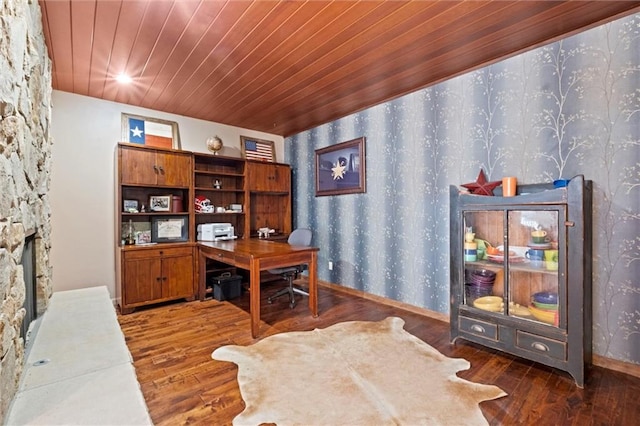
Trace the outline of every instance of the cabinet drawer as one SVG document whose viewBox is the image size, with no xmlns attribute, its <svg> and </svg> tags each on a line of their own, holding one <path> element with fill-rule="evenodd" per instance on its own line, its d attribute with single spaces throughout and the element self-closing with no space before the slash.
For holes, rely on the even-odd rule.
<svg viewBox="0 0 640 426">
<path fill-rule="evenodd" d="M 523 331 L 517 330 L 516 333 L 516 346 L 521 349 L 536 353 L 547 355 L 553 358 L 561 360 L 566 360 L 566 343 L 540 336 Z"/>
<path fill-rule="evenodd" d="M 234 265 L 235 263 L 235 255 L 231 253 L 223 252 L 217 252 L 212 258 L 212 259 L 229 265 Z"/>
<path fill-rule="evenodd" d="M 491 323 L 475 319 L 467 318 L 469 317 L 459 316 L 459 329 L 464 332 L 469 333 L 497 341 L 498 339 L 498 328 L 496 324 Z"/>
<path fill-rule="evenodd" d="M 192 247 L 175 247 L 171 248 L 162 248 L 146 249 L 126 251 L 124 253 L 124 260 L 132 260 L 149 258 L 160 257 L 167 257 L 190 256 L 193 254 Z"/>
</svg>

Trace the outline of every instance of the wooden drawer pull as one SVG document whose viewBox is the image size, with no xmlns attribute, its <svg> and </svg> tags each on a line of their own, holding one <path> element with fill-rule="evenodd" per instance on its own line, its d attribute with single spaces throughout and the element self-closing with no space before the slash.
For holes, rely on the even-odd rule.
<svg viewBox="0 0 640 426">
<path fill-rule="evenodd" d="M 471 331 L 472 331 L 480 333 L 485 334 L 486 332 L 485 328 L 480 325 L 476 324 L 474 324 L 470 327 Z"/>
<path fill-rule="evenodd" d="M 545 344 L 540 342 L 533 342 L 531 345 L 532 348 L 536 350 L 547 352 L 549 352 L 550 348 Z"/>
</svg>

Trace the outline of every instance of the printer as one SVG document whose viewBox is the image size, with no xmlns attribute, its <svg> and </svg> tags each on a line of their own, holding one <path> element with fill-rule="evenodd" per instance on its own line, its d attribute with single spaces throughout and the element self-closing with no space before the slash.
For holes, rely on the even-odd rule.
<svg viewBox="0 0 640 426">
<path fill-rule="evenodd" d="M 219 241 L 236 239 L 234 231 L 234 227 L 229 223 L 208 223 L 204 224 L 199 224 L 197 227 L 197 240 L 202 241 Z"/>
</svg>

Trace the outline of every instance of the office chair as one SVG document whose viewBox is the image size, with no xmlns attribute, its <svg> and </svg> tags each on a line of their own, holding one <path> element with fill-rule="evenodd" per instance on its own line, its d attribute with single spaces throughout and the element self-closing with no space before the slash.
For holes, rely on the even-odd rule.
<svg viewBox="0 0 640 426">
<path fill-rule="evenodd" d="M 309 296 L 308 292 L 293 286 L 293 280 L 297 278 L 300 273 L 305 270 L 307 265 L 299 265 L 268 270 L 268 272 L 277 275 L 281 275 L 284 279 L 288 281 L 288 286 L 279 290 L 267 299 L 268 303 L 272 303 L 273 300 L 285 294 L 289 294 L 289 306 L 292 310 L 295 307 L 296 303 L 294 296 L 295 293 L 302 295 Z M 312 238 L 312 231 L 304 228 L 295 229 L 290 235 L 287 242 L 291 245 L 302 246 L 310 246 Z"/>
</svg>

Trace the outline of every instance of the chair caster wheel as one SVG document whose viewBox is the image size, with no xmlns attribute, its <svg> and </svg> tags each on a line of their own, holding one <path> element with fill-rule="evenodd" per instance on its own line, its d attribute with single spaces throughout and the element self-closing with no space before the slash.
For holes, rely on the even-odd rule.
<svg viewBox="0 0 640 426">
<path fill-rule="evenodd" d="M 272 304 L 272 300 L 271 299 L 267 299 L 267 302 L 270 304 Z"/>
</svg>

